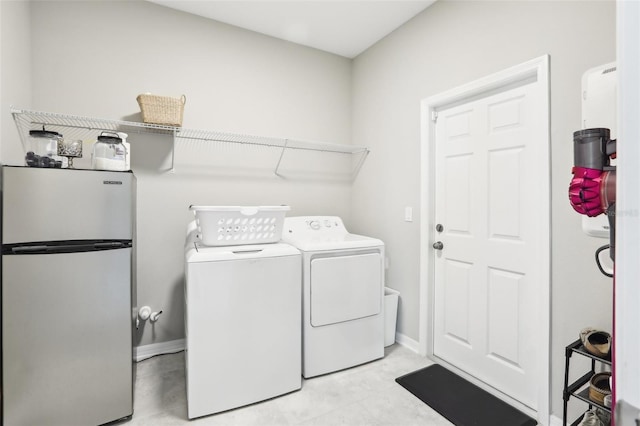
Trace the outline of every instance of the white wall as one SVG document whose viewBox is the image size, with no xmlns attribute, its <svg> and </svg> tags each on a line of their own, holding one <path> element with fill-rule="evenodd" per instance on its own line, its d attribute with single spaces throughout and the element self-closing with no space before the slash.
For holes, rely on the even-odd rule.
<svg viewBox="0 0 640 426">
<path fill-rule="evenodd" d="M 31 40 L 30 3 L 25 0 L 0 2 L 0 135 L 3 141 L 17 140 L 17 132 L 10 111 L 11 104 L 18 105 L 27 105 L 31 103 Z M 0 163 L 4 163 L 9 158 L 14 158 L 23 154 L 20 146 L 15 144 L 0 143 Z"/>
<path fill-rule="evenodd" d="M 351 60 L 261 35 L 142 1 L 99 1 L 65 2 L 36 1 L 31 3 L 29 19 L 20 19 L 29 28 L 32 77 L 15 75 L 16 82 L 32 87 L 33 101 L 3 92 L 1 100 L 5 120 L 5 105 L 12 104 L 26 109 L 117 119 L 140 120 L 136 96 L 145 92 L 167 95 L 187 95 L 183 127 L 341 143 L 350 143 L 350 115 Z M 138 304 L 165 311 L 153 328 L 148 325 L 140 334 L 140 345 L 183 338 L 183 248 L 186 225 L 190 218 L 189 205 L 268 205 L 290 204 L 292 214 L 334 214 L 349 218 L 351 190 L 350 183 L 324 176 L 287 179 L 275 177 L 272 170 L 279 151 L 214 144 L 188 144 L 180 147 L 175 173 L 167 173 L 171 155 L 171 141 L 165 137 L 131 134 L 132 166 L 138 182 L 137 214 Z M 2 139 L 3 161 L 12 164 L 23 164 L 23 154 L 15 133 Z M 334 157 L 311 152 L 303 160 L 319 168 L 333 167 Z M 6 36 L 4 21 L 13 19 L 13 9 L 4 0 L 1 4 L 3 21 L 2 36 Z M 3 71 L 18 73 L 11 63 L 5 63 L 3 50 Z M 88 165 L 89 157 L 85 151 L 85 158 L 74 163 Z"/>
<path fill-rule="evenodd" d="M 615 60 L 615 1 L 572 2 L 442 1 L 438 2 L 355 59 L 353 69 L 353 143 L 368 145 L 372 152 L 355 182 L 352 200 L 354 231 L 374 235 L 385 241 L 390 264 L 387 275 L 387 285 L 400 291 L 399 332 L 418 341 L 419 295 L 420 175 L 420 100 L 544 54 L 550 54 L 551 72 L 552 266 L 551 395 L 552 413 L 562 416 L 562 383 L 564 371 L 564 347 L 577 339 L 580 328 L 593 326 L 611 330 L 612 304 L 611 281 L 600 274 L 593 260 L 595 248 L 607 242 L 585 236 L 580 229 L 581 218 L 569 205 L 567 193 L 573 159 L 572 133 L 581 127 L 581 75 L 589 68 Z M 404 222 L 404 206 L 414 207 L 414 222 Z"/>
</svg>

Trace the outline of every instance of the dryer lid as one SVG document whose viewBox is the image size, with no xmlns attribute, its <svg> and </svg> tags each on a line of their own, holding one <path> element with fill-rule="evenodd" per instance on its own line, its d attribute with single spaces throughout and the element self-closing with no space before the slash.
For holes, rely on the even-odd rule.
<svg viewBox="0 0 640 426">
<path fill-rule="evenodd" d="M 303 251 L 322 251 L 348 249 L 367 248 L 380 247 L 384 245 L 382 241 L 374 238 L 353 234 L 347 234 L 341 237 L 335 236 L 322 238 L 304 239 L 287 238 L 287 237 L 283 235 L 283 241 L 290 244 Z"/>
<path fill-rule="evenodd" d="M 286 217 L 284 223 L 283 230 L 282 241 L 290 244 L 304 251 L 320 251 L 359 248 L 366 248 L 383 246 L 385 244 L 380 240 L 375 238 L 349 233 L 346 229 L 341 219 L 335 216 L 303 216 L 299 217 Z"/>
</svg>

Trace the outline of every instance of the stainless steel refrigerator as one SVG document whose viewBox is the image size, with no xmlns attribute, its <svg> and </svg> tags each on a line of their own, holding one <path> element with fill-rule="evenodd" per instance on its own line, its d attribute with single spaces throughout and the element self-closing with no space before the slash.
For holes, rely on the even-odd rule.
<svg viewBox="0 0 640 426">
<path fill-rule="evenodd" d="M 133 410 L 133 361 L 132 332 L 134 299 L 132 281 L 133 219 L 135 179 L 131 172 L 106 172 L 89 170 L 53 169 L 3 166 L 1 170 L 2 252 L 1 276 L 2 298 L 2 419 L 5 426 L 97 425 L 132 416 Z"/>
</svg>

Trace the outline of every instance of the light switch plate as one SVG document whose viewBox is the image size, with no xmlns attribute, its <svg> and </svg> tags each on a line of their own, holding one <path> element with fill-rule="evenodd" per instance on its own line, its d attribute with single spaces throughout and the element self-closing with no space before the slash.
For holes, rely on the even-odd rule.
<svg viewBox="0 0 640 426">
<path fill-rule="evenodd" d="M 407 222 L 411 222 L 413 221 L 412 216 L 412 207 L 408 206 L 406 207 L 405 208 L 405 216 L 404 220 Z"/>
</svg>

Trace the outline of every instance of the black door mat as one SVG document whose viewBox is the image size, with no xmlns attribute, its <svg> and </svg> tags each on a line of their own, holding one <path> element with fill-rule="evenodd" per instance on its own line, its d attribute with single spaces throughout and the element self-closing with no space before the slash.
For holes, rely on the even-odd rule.
<svg viewBox="0 0 640 426">
<path fill-rule="evenodd" d="M 513 407 L 439 365 L 435 364 L 405 375 L 396 379 L 397 382 L 456 426 L 533 426 L 538 425 L 536 421 Z"/>
</svg>

